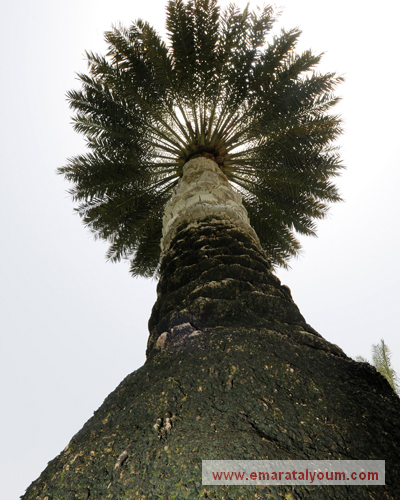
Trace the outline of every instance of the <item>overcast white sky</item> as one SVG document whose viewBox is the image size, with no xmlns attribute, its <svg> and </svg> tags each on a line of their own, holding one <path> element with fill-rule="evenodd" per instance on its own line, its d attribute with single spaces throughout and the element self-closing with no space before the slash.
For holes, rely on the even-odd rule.
<svg viewBox="0 0 400 500">
<path fill-rule="evenodd" d="M 0 210 L 1 236 L 0 285 L 0 350 L 1 410 L 0 487 L 3 499 L 17 499 L 66 444 L 123 378 L 143 364 L 147 337 L 147 323 L 155 297 L 156 281 L 131 279 L 127 264 L 108 264 L 105 260 L 106 245 L 94 241 L 73 212 L 73 205 L 66 192 L 69 186 L 54 172 L 67 158 L 83 151 L 84 141 L 73 132 L 65 92 L 77 86 L 74 73 L 87 70 L 83 56 L 84 50 L 104 51 L 103 32 L 119 21 L 126 25 L 138 17 L 149 21 L 162 33 L 166 0 L 129 1 L 79 0 L 18 0 L 14 2 L 0 1 L 1 100 L 0 105 Z M 332 208 L 330 218 L 319 223 L 319 238 L 304 240 L 303 257 L 293 262 L 290 272 L 278 271 L 278 275 L 289 288 L 305 319 L 328 340 L 339 345 L 348 355 L 370 357 L 371 346 L 383 337 L 393 352 L 393 366 L 400 375 L 400 340 L 398 332 L 399 274 L 399 197 L 400 171 L 398 118 L 399 114 L 398 8 L 393 0 L 383 0 L 372 9 L 355 0 L 336 0 L 335 5 L 317 0 L 282 0 L 283 13 L 279 24 L 288 28 L 299 26 L 303 31 L 300 48 L 326 53 L 320 70 L 342 73 L 347 79 L 338 92 L 344 98 L 338 109 L 344 120 L 345 134 L 341 140 L 343 161 L 348 168 L 337 183 L 346 202 Z"/>
</svg>

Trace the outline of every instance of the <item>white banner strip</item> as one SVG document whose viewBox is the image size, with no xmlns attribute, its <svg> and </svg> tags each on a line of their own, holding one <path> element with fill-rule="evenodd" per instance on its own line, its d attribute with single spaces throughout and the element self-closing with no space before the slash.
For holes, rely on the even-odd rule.
<svg viewBox="0 0 400 500">
<path fill-rule="evenodd" d="M 337 460 L 333 461 L 319 460 L 315 461 L 297 460 L 290 461 L 262 460 L 257 461 L 245 460 L 240 461 L 222 460 L 202 460 L 202 485 L 209 485 L 340 485 L 385 485 L 385 460 Z"/>
</svg>

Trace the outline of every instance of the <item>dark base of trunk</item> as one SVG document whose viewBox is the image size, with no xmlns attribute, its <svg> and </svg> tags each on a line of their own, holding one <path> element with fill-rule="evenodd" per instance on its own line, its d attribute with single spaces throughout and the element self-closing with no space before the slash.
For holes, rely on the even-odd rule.
<svg viewBox="0 0 400 500">
<path fill-rule="evenodd" d="M 273 328 L 219 327 L 197 330 L 188 324 L 177 328 L 153 353 L 144 366 L 126 378 L 57 458 L 50 462 L 46 470 L 28 489 L 22 500 L 107 499 L 248 499 L 375 499 L 400 499 L 400 399 L 394 394 L 386 380 L 368 365 L 354 362 L 326 341 L 297 327 L 282 324 Z M 319 459 L 386 460 L 386 486 L 288 486 L 284 487 L 202 486 L 201 467 L 203 459 L 294 459 Z"/>
</svg>

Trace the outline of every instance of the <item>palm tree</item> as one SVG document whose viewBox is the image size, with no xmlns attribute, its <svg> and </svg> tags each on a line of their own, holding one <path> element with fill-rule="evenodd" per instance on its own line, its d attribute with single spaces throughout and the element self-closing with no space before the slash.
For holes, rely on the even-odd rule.
<svg viewBox="0 0 400 500">
<path fill-rule="evenodd" d="M 69 92 L 76 130 L 86 135 L 90 152 L 72 159 L 60 172 L 75 185 L 71 191 L 85 224 L 100 238 L 110 240 L 109 259 L 131 258 L 131 274 L 149 276 L 159 273 L 158 297 L 149 322 L 148 358 L 144 366 L 126 378 L 27 491 L 23 500 L 63 498 L 191 498 L 297 498 L 324 499 L 398 498 L 400 443 L 400 401 L 369 366 L 354 362 L 306 323 L 289 292 L 271 272 L 271 265 L 283 265 L 300 250 L 295 234 L 315 234 L 315 221 L 325 216 L 329 203 L 341 199 L 331 180 L 342 167 L 333 142 L 341 131 L 339 118 L 328 113 L 337 100 L 331 93 L 341 80 L 333 74 L 320 75 L 313 70 L 321 58 L 307 51 L 297 56 L 294 52 L 299 30 L 287 31 L 265 43 L 275 19 L 270 6 L 255 13 L 231 6 L 221 15 L 215 0 L 172 1 L 167 5 L 168 46 L 146 22 L 138 21 L 128 29 L 118 27 L 105 35 L 110 47 L 106 57 L 88 53 L 89 75 L 80 75 L 82 90 Z M 359 488 L 327 486 L 316 489 L 305 486 L 237 486 L 233 488 L 201 485 L 201 464 L 204 459 L 260 460 L 379 459 L 386 459 L 386 485 Z"/>
<path fill-rule="evenodd" d="M 289 259 L 299 253 L 300 245 L 294 233 L 315 235 L 315 221 L 326 216 L 329 203 L 341 200 L 332 180 L 342 166 L 333 142 L 341 131 L 339 117 L 328 113 L 339 100 L 331 93 L 342 79 L 331 73 L 322 75 L 314 71 L 322 56 L 310 52 L 294 53 L 300 30 L 285 31 L 265 42 L 275 20 L 271 6 L 252 12 L 247 8 L 242 12 L 232 4 L 221 14 L 216 0 L 197 0 L 193 1 L 171 0 L 167 7 L 168 43 L 164 42 L 149 24 L 138 20 L 130 28 L 116 27 L 105 35 L 109 47 L 106 57 L 87 52 L 89 75 L 79 74 L 82 89 L 69 92 L 68 99 L 75 112 L 74 128 L 86 137 L 90 152 L 73 158 L 59 172 L 75 185 L 70 192 L 79 205 L 77 211 L 96 236 L 110 241 L 107 257 L 112 261 L 130 259 L 133 276 L 152 276 L 159 270 L 164 210 L 184 172 L 184 166 L 197 157 L 207 158 L 222 173 L 221 182 L 234 190 L 229 198 L 240 196 L 251 226 L 257 234 L 259 246 L 273 264 L 286 266 Z M 173 239 L 164 227 L 164 241 Z"/>
</svg>

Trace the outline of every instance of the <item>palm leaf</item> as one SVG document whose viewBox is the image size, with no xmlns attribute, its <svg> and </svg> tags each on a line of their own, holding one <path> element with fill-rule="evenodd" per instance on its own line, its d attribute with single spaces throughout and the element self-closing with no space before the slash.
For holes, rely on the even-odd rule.
<svg viewBox="0 0 400 500">
<path fill-rule="evenodd" d="M 88 51 L 88 74 L 78 74 L 82 89 L 70 91 L 67 96 L 74 115 L 74 129 L 86 137 L 89 152 L 70 159 L 67 165 L 59 170 L 73 185 L 70 194 L 79 204 L 76 210 L 95 236 L 110 241 L 107 257 L 113 261 L 123 258 L 131 260 L 131 273 L 150 277 L 158 269 L 163 211 L 182 172 L 183 164 L 195 155 L 205 155 L 214 159 L 240 194 L 263 247 L 274 264 L 286 266 L 289 259 L 301 250 L 295 233 L 316 235 L 316 221 L 326 215 L 330 203 L 340 201 L 339 193 L 331 180 L 342 168 L 334 142 L 341 131 L 339 118 L 329 113 L 338 100 L 333 92 L 342 79 L 331 73 L 321 75 L 314 71 L 322 56 L 306 51 L 298 55 L 294 51 L 300 34 L 298 30 L 283 31 L 268 42 L 267 38 L 275 20 L 272 8 L 266 7 L 253 12 L 247 7 L 242 11 L 232 4 L 221 13 L 216 0 L 172 0 L 168 3 L 166 21 L 168 40 L 164 42 L 148 23 L 138 20 L 128 28 L 118 25 L 104 35 L 109 48 L 105 57 Z"/>
<path fill-rule="evenodd" d="M 391 365 L 391 353 L 389 347 L 385 343 L 383 339 L 381 339 L 380 343 L 372 346 L 372 360 L 373 364 L 378 371 L 386 378 L 393 389 L 397 394 L 400 394 L 400 383 L 399 378 L 397 374 L 394 370 Z"/>
</svg>

